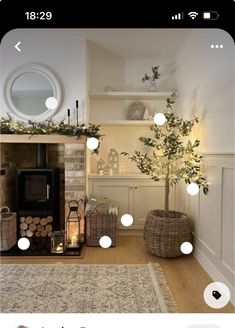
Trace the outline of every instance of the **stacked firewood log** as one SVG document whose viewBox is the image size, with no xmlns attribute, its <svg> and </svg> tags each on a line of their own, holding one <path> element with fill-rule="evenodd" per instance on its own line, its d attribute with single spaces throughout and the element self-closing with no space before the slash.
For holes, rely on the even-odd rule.
<svg viewBox="0 0 235 328">
<path fill-rule="evenodd" d="M 20 236 L 23 237 L 29 237 L 29 238 L 34 236 L 39 237 L 50 237 L 52 233 L 53 228 L 52 224 L 53 220 L 53 216 L 42 217 L 22 216 L 19 218 L 20 222 Z"/>
</svg>

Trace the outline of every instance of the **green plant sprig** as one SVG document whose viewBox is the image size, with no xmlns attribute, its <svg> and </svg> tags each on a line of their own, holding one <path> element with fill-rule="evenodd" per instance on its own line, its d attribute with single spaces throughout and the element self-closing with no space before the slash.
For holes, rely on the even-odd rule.
<svg viewBox="0 0 235 328">
<path fill-rule="evenodd" d="M 159 66 L 151 66 L 152 71 L 152 75 L 150 75 L 146 73 L 145 73 L 143 78 L 141 80 L 144 84 L 145 82 L 146 81 L 154 81 L 159 79 L 160 78 L 160 74 L 158 70 L 159 70 Z"/>
</svg>

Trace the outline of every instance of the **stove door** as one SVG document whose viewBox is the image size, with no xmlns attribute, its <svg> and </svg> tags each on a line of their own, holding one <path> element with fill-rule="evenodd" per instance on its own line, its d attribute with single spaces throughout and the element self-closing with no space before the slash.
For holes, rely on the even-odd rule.
<svg viewBox="0 0 235 328">
<path fill-rule="evenodd" d="M 56 185 L 57 180 L 56 177 L 56 172 L 52 170 L 42 170 L 44 169 L 32 170 L 23 169 L 18 171 L 18 198 L 18 212 L 27 214 L 27 211 L 52 212 L 56 204 L 56 196 L 58 188 Z"/>
</svg>

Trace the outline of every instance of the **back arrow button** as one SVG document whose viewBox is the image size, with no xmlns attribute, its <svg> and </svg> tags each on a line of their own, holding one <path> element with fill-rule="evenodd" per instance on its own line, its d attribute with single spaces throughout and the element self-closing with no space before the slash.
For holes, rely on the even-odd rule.
<svg viewBox="0 0 235 328">
<path fill-rule="evenodd" d="M 20 41 L 14 46 L 17 51 L 21 52 L 21 49 L 19 47 L 21 43 Z"/>
</svg>

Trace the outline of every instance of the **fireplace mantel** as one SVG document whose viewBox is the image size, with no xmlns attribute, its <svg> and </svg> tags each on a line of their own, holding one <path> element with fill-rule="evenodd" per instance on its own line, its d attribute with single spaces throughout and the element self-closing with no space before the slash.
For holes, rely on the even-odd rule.
<svg viewBox="0 0 235 328">
<path fill-rule="evenodd" d="M 85 143 L 86 137 L 82 136 L 78 139 L 76 136 L 72 137 L 64 135 L 31 135 L 11 134 L 0 134 L 0 142 L 3 143 L 44 143 L 51 144 L 70 144 Z"/>
</svg>

